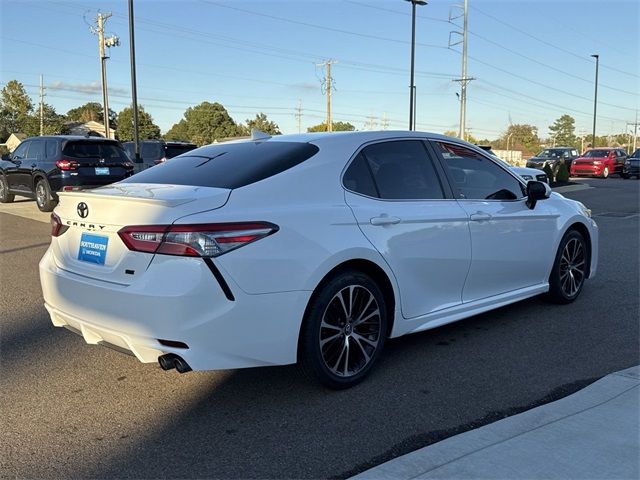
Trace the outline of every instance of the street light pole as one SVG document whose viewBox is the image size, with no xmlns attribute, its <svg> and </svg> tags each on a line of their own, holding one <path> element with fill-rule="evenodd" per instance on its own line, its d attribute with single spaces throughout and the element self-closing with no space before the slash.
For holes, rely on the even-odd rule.
<svg viewBox="0 0 640 480">
<path fill-rule="evenodd" d="M 416 10 L 416 5 L 425 5 L 428 3 L 423 0 L 406 0 L 412 4 L 412 29 L 411 52 L 410 75 L 410 88 L 409 115 L 409 131 L 415 130 L 415 89 L 414 78 L 415 56 L 415 32 Z"/>
<path fill-rule="evenodd" d="M 595 82 L 594 105 L 593 123 L 592 138 L 592 147 L 595 148 L 596 146 L 596 120 L 597 102 L 598 80 L 599 58 L 599 54 L 594 54 L 590 56 L 596 58 Z"/>
<path fill-rule="evenodd" d="M 133 131 L 134 141 L 135 162 L 140 164 L 139 134 L 138 123 L 137 83 L 136 80 L 135 52 L 134 27 L 134 17 L 133 0 L 128 0 L 129 14 L 130 55 L 131 75 L 132 97 Z"/>
</svg>

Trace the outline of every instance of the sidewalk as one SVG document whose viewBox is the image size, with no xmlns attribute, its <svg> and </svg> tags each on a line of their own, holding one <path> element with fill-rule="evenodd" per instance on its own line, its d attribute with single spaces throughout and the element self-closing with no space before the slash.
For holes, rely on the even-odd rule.
<svg viewBox="0 0 640 480">
<path fill-rule="evenodd" d="M 458 479 L 468 478 L 501 479 L 640 479 L 640 365 L 607 376 L 578 392 L 562 399 L 450 438 L 385 463 L 353 477 L 359 479 L 398 479 L 429 478 Z"/>
</svg>

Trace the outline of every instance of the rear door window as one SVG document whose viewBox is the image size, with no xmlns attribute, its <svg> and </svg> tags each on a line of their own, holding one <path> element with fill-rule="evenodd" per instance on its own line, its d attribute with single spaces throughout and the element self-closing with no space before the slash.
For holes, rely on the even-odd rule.
<svg viewBox="0 0 640 480">
<path fill-rule="evenodd" d="M 70 141 L 65 144 L 62 153 L 66 156 L 78 159 L 103 159 L 109 162 L 123 162 L 128 161 L 126 154 L 122 148 L 118 144 L 109 142 L 89 141 L 84 141 Z"/>
<path fill-rule="evenodd" d="M 55 140 L 46 140 L 46 158 L 49 160 L 54 160 L 57 155 L 57 146 L 58 142 Z"/>
<path fill-rule="evenodd" d="M 42 140 L 31 140 L 28 154 L 28 158 L 37 160 L 39 161 L 44 160 L 45 152 L 45 142 Z"/>
<path fill-rule="evenodd" d="M 234 189 L 241 187 L 275 175 L 293 167 L 313 157 L 320 149 L 316 146 L 308 143 L 294 142 L 267 141 L 265 142 L 247 142 L 211 145 L 191 151 L 159 166 L 145 170 L 123 181 L 123 183 L 141 183 L 186 185 Z"/>
</svg>

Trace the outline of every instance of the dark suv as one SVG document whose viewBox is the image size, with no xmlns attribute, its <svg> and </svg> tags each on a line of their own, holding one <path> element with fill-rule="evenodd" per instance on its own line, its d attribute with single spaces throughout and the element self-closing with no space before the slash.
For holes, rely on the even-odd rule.
<svg viewBox="0 0 640 480">
<path fill-rule="evenodd" d="M 555 175 L 559 167 L 561 159 L 563 160 L 569 171 L 573 161 L 580 156 L 578 150 L 572 147 L 551 147 L 553 148 L 548 148 L 539 153 L 535 156 L 528 159 L 526 165 L 529 168 L 543 169 L 545 163 L 549 164 Z"/>
<path fill-rule="evenodd" d="M 140 147 L 140 156 L 142 161 L 142 165 L 136 164 L 136 172 L 164 162 L 169 159 L 197 148 L 196 144 L 184 142 L 157 140 L 145 140 L 139 142 Z M 134 142 L 124 142 L 123 145 L 130 159 L 135 160 Z"/>
<path fill-rule="evenodd" d="M 101 186 L 119 181 L 132 175 L 134 167 L 119 142 L 105 138 L 74 136 L 44 136 L 25 139 L 12 153 L 0 162 L 0 203 L 13 202 L 15 194 L 35 198 L 38 208 L 45 212 L 52 211 L 58 200 L 57 192 L 76 190 Z"/>
</svg>

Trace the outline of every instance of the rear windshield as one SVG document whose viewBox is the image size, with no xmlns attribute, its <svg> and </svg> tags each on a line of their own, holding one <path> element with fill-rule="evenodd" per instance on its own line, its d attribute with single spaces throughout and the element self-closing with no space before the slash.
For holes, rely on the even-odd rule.
<svg viewBox="0 0 640 480">
<path fill-rule="evenodd" d="M 114 161 L 128 161 L 128 157 L 122 148 L 118 144 L 109 142 L 89 141 L 68 141 L 65 145 L 62 152 L 65 156 L 81 159 L 102 159 Z"/>
<path fill-rule="evenodd" d="M 159 160 L 164 158 L 164 152 L 163 145 L 155 142 L 151 143 L 141 142 L 140 147 L 140 155 L 143 160 Z"/>
<path fill-rule="evenodd" d="M 246 142 L 230 144 L 211 145 L 197 149 L 156 167 L 145 170 L 123 181 L 122 183 L 144 183 L 186 185 L 235 189 L 259 181 L 282 172 L 307 160 L 319 151 L 319 147 L 306 143 L 273 141 L 275 142 Z"/>
<path fill-rule="evenodd" d="M 584 155 L 584 157 L 588 158 L 593 157 L 606 157 L 608 156 L 610 151 L 608 150 L 588 150 Z"/>
<path fill-rule="evenodd" d="M 182 154 L 193 150 L 197 148 L 196 146 L 192 145 L 166 145 L 166 158 L 172 158 Z"/>
</svg>

